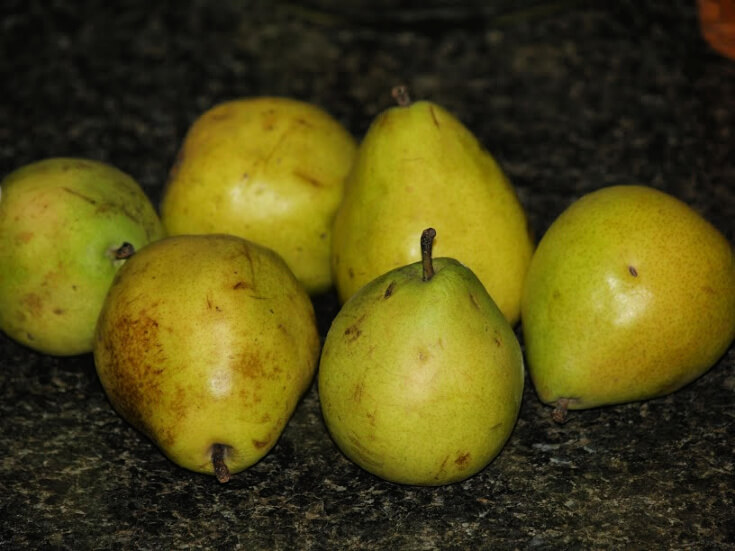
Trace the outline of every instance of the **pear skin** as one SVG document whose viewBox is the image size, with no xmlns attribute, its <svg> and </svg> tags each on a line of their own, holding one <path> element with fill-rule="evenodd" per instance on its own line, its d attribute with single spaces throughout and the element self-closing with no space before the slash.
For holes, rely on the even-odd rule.
<svg viewBox="0 0 735 551">
<path fill-rule="evenodd" d="M 514 428 L 522 399 L 523 381 L 523 358 L 515 334 L 474 273 L 454 259 L 440 258 L 430 261 L 430 252 L 424 254 L 424 260 L 388 272 L 364 286 L 345 303 L 331 325 L 323 348 L 318 376 L 319 394 L 324 420 L 336 444 L 348 458 L 367 471 L 392 482 L 414 485 L 441 485 L 464 480 L 481 470 L 500 452 Z"/>
<path fill-rule="evenodd" d="M 12 172 L 0 182 L 0 329 L 16 341 L 35 350 L 51 355 L 68 356 L 91 352 L 96 321 L 106 294 L 115 274 L 128 254 L 163 236 L 163 228 L 156 212 L 143 190 L 132 177 L 105 163 L 79 158 L 51 158 L 29 164 Z"/>
<path fill-rule="evenodd" d="M 482 282 L 511 325 L 518 322 L 523 281 L 534 247 L 524 210 L 510 182 L 500 167 L 469 130 L 450 113 L 437 104 L 426 101 L 411 103 L 401 97 L 398 106 L 387 109 L 374 120 L 359 147 L 355 162 L 345 184 L 345 195 L 335 217 L 332 246 L 332 268 L 339 297 L 343 303 L 362 286 L 391 269 L 415 262 L 420 254 L 414 228 L 434 226 L 438 236 L 434 245 L 435 255 L 455 258 L 470 268 Z"/>
<path fill-rule="evenodd" d="M 173 462 L 192 471 L 213 474 L 222 482 L 258 461 L 274 446 L 301 397 L 313 378 L 320 346 L 313 308 L 306 292 L 277 253 L 235 236 L 213 234 L 169 237 L 155 243 L 132 256 L 117 275 L 100 315 L 93 354 L 99 377 L 112 405 L 124 419 L 149 437 Z"/>
<path fill-rule="evenodd" d="M 647 399 L 671 393 L 700 376 L 718 360 L 735 336 L 735 263 L 732 247 L 720 232 L 685 203 L 661 191 L 643 186 L 614 186 L 595 191 L 577 200 L 553 222 L 540 242 L 529 269 L 522 305 L 522 324 L 528 368 L 540 400 L 558 407 L 561 421 L 565 409 L 578 409 Z"/>
<path fill-rule="evenodd" d="M 352 164 L 356 148 L 355 140 L 339 122 L 319 107 L 297 100 L 275 97 L 253 97 L 224 102 L 203 113 L 191 126 L 183 143 L 163 194 L 160 214 L 168 234 L 230 233 L 258 243 L 278 252 L 310 294 L 322 293 L 332 285 L 330 262 L 331 228 L 333 218 L 343 193 L 343 181 Z"/>
</svg>

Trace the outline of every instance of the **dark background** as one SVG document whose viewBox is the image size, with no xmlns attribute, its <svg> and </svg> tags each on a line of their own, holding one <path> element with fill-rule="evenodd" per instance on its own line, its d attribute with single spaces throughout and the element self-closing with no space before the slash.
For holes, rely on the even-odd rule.
<svg viewBox="0 0 735 551">
<path fill-rule="evenodd" d="M 576 197 L 605 185 L 639 183 L 651 185 L 685 200 L 735 242 L 735 63 L 712 52 L 700 37 L 694 1 L 474 1 L 378 2 L 138 1 L 5 1 L 0 9 L 0 176 L 26 163 L 52 156 L 81 156 L 109 162 L 137 179 L 156 203 L 186 129 L 200 113 L 222 100 L 251 95 L 287 95 L 323 106 L 360 139 L 375 115 L 391 104 L 390 87 L 408 83 L 415 98 L 431 99 L 453 111 L 495 156 L 515 184 L 538 237 Z M 348 462 L 331 442 L 321 419 L 315 386 L 308 392 L 276 447 L 266 458 L 225 485 L 177 467 L 113 412 L 97 380 L 91 355 L 57 359 L 32 352 L 0 335 L 0 547 L 10 549 L 160 549 L 164 548 L 271 549 L 575 549 L 608 548 L 731 549 L 735 546 L 733 460 L 735 453 L 735 348 L 699 380 L 670 396 L 645 402 L 572 413 L 564 426 L 554 424 L 528 382 L 518 425 L 505 449 L 488 468 L 465 482 L 438 488 L 404 487 L 379 480 Z M 314 299 L 323 336 L 338 307 L 333 293 Z"/>
</svg>

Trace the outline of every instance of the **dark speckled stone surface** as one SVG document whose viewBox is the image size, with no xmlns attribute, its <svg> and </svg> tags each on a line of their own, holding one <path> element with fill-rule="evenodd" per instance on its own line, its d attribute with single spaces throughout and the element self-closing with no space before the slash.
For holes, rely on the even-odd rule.
<svg viewBox="0 0 735 551">
<path fill-rule="evenodd" d="M 712 53 L 699 37 L 694 0 L 617 1 L 425 2 L 420 9 L 402 8 L 409 2 L 316 0 L 290 3 L 234 1 L 177 3 L 128 0 L 116 3 L 8 0 L 0 8 L 0 167 L 3 175 L 20 165 L 48 156 L 73 155 L 105 160 L 133 175 L 156 202 L 185 130 L 198 114 L 220 100 L 255 94 L 291 95 L 324 106 L 360 137 L 378 111 L 391 104 L 390 86 L 406 81 L 417 98 L 430 98 L 456 112 L 497 158 L 516 185 L 538 237 L 568 204 L 585 192 L 616 183 L 646 183 L 683 198 L 735 241 L 735 63 Z M 348 462 L 333 445 L 320 417 L 316 387 L 308 392 L 276 447 L 258 464 L 221 486 L 213 478 L 179 469 L 113 412 L 97 380 L 91 355 L 62 359 L 35 354 L 0 336 L 0 549 L 63 549 L 735 549 L 735 349 L 731 348 L 709 373 L 673 395 L 651 401 L 573 413 L 564 426 L 554 424 L 528 383 L 518 424 L 504 451 L 484 471 L 463 483 L 437 488 L 404 487 L 381 481 Z M 314 299 L 323 335 L 338 308 L 333 293 Z"/>
</svg>

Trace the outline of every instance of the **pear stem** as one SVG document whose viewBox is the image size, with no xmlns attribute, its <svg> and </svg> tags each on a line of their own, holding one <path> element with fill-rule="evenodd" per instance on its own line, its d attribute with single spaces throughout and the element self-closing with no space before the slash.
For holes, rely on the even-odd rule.
<svg viewBox="0 0 735 551">
<path fill-rule="evenodd" d="M 135 249 L 133 245 L 128 242 L 124 242 L 120 247 L 113 252 L 114 258 L 118 260 L 126 259 L 131 257 L 135 253 Z"/>
<path fill-rule="evenodd" d="M 553 411 L 551 416 L 554 421 L 559 424 L 563 424 L 567 421 L 568 407 L 569 400 L 566 398 L 560 398 L 556 403 Z"/>
<path fill-rule="evenodd" d="M 225 446 L 218 443 L 213 445 L 211 455 L 215 476 L 220 483 L 225 483 L 229 481 L 231 476 L 229 470 L 224 461 Z"/>
<path fill-rule="evenodd" d="M 407 86 L 403 85 L 398 85 L 393 88 L 391 92 L 393 97 L 399 106 L 404 107 L 408 107 L 412 102 L 408 90 Z"/>
<path fill-rule="evenodd" d="M 436 232 L 434 228 L 427 228 L 422 233 L 420 242 L 423 268 L 423 281 L 429 281 L 435 274 L 432 261 L 432 248 L 433 240 L 436 235 Z"/>
</svg>

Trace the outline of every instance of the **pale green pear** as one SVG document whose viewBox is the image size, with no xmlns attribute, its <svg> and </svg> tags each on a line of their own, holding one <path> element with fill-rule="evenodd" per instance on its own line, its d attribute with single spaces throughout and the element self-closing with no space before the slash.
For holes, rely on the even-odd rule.
<svg viewBox="0 0 735 551">
<path fill-rule="evenodd" d="M 522 324 L 528 368 L 541 401 L 556 405 L 561 419 L 565 409 L 577 409 L 647 399 L 673 392 L 707 371 L 725 351 L 735 335 L 735 261 L 731 245 L 718 230 L 686 204 L 668 194 L 646 186 L 614 186 L 594 191 L 575 202 L 554 221 L 540 242 L 529 269 L 522 306 Z"/>
<path fill-rule="evenodd" d="M 274 250 L 283 258 L 310 294 L 326 291 L 332 284 L 330 261 L 331 223 L 343 194 L 344 179 L 352 164 L 356 148 L 355 140 L 339 122 L 324 110 L 306 102 L 280 97 L 248 97 L 221 103 L 203 113 L 191 126 L 182 145 L 165 190 L 161 206 L 161 217 L 168 234 L 230 233 L 251 240 Z"/>
<path fill-rule="evenodd" d="M 96 320 L 114 274 L 130 253 L 163 236 L 163 229 L 154 208 L 140 186 L 128 175 L 105 163 L 78 158 L 53 158 L 32 163 L 14 171 L 0 182 L 0 328 L 13 339 L 38 351 L 55 355 L 75 355 L 91 351 Z"/>
<path fill-rule="evenodd" d="M 374 120 L 359 147 L 355 162 L 345 184 L 345 195 L 335 218 L 332 246 L 332 268 L 340 299 L 344 302 L 362 286 L 387 271 L 413 262 L 420 256 L 414 228 L 434 226 L 439 236 L 435 244 L 436 255 L 455 258 L 473 270 L 512 326 L 518 321 L 523 281 L 533 250 L 533 244 L 524 210 L 510 182 L 500 167 L 469 130 L 450 113 L 438 105 L 429 101 L 408 102 L 402 89 L 396 89 L 399 106 L 387 109 Z"/>
<path fill-rule="evenodd" d="M 324 419 L 335 442 L 348 458 L 369 472 L 393 482 L 416 485 L 442 485 L 466 479 L 484 468 L 502 449 L 513 430 L 521 405 L 524 371 L 521 351 L 513 330 L 472 271 L 452 258 L 431 259 L 432 228 L 423 233 L 422 261 L 394 269 L 365 285 L 345 303 L 330 327 L 322 353 L 318 377 L 319 396 Z"/>
<path fill-rule="evenodd" d="M 259 461 L 274 445 L 315 373 L 320 344 L 313 308 L 308 295 L 281 258 L 275 252 L 235 236 L 213 234 L 193 236 L 172 236 L 156 242 L 131 257 L 117 275 L 104 304 L 97 329 L 94 352 L 96 368 L 108 398 L 120 415 L 147 436 L 176 464 L 194 471 L 213 474 L 221 481 Z"/>
</svg>

